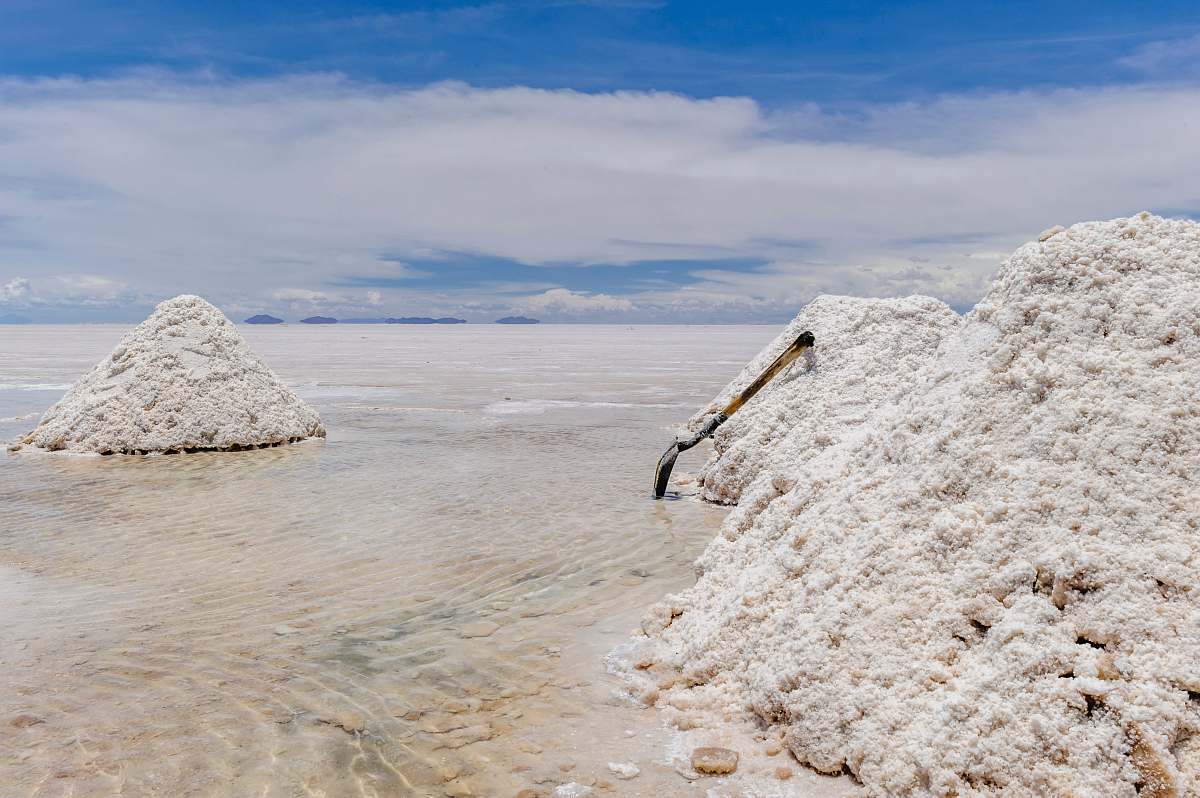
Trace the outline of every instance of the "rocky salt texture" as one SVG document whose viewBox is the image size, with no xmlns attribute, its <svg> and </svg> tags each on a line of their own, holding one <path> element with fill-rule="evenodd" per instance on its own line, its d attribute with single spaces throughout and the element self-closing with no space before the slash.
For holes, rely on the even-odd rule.
<svg viewBox="0 0 1200 798">
<path fill-rule="evenodd" d="M 630 665 L 639 669 L 647 701 L 654 701 L 682 728 L 717 723 L 747 710 L 782 732 L 783 742 L 799 760 L 821 771 L 850 770 L 871 795 L 1167 796 L 1200 794 L 1200 489 L 1200 224 L 1145 215 L 1054 230 L 1016 251 L 907 397 L 877 414 L 855 434 L 798 467 L 794 487 L 755 513 L 736 511 L 699 561 L 701 575 L 695 587 L 652 608 Z"/>
<path fill-rule="evenodd" d="M 43 417 L 35 429 L 19 440 L 17 445 L 85 453 L 140 453 L 264 447 L 326 435 L 317 413 L 290 391 L 252 351 L 231 322 L 219 310 L 198 296 L 183 295 L 159 304 L 151 316 L 126 335 L 114 351 L 82 377 Z"/>
<path fill-rule="evenodd" d="M 787 491 L 797 464 L 803 464 L 861 425 L 880 406 L 909 391 L 945 336 L 957 327 L 961 319 L 947 305 L 933 298 L 918 296 L 890 299 L 820 296 L 803 308 L 779 336 L 763 349 L 716 398 L 687 424 L 694 432 L 750 383 L 803 332 L 810 329 L 816 338 L 811 358 L 799 361 L 779 376 L 725 423 L 714 436 L 714 452 L 700 474 L 703 499 L 724 504 L 738 503 L 748 486 L 762 477 L 767 493 Z"/>
</svg>

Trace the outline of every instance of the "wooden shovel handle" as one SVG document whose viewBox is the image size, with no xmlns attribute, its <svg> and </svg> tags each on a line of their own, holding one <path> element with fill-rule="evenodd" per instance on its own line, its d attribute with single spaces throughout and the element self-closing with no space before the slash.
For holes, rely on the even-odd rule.
<svg viewBox="0 0 1200 798">
<path fill-rule="evenodd" d="M 723 415 L 730 416 L 746 403 L 781 371 L 791 364 L 814 345 L 815 338 L 810 330 L 800 334 L 797 339 L 764 370 L 761 375 L 729 403 L 722 411 Z"/>
</svg>

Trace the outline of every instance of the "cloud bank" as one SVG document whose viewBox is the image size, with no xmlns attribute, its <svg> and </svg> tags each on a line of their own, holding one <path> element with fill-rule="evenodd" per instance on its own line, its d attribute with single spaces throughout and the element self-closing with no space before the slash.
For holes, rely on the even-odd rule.
<svg viewBox="0 0 1200 798">
<path fill-rule="evenodd" d="M 1190 215 L 1200 208 L 1200 89 L 1163 86 L 942 97 L 923 103 L 830 110 L 810 106 L 769 111 L 747 98 L 695 99 L 667 93 L 587 93 L 516 88 L 487 90 L 447 83 L 406 91 L 321 75 L 259 81 L 215 81 L 171 74 L 144 74 L 117 80 L 0 80 L 0 308 L 133 308 L 182 291 L 203 293 L 231 312 L 300 307 L 346 313 L 438 312 L 482 320 L 504 311 L 537 310 L 552 318 L 710 321 L 777 320 L 819 292 L 889 295 L 922 291 L 963 307 L 974 302 L 1001 254 L 1053 224 L 1157 210 Z M 425 265 L 439 252 L 469 253 L 539 266 L 627 265 L 628 280 L 609 286 L 552 285 L 522 293 L 504 288 L 505 274 L 477 285 L 441 284 Z M 656 282 L 646 262 L 694 261 L 685 278 Z M 735 256 L 761 265 L 734 270 L 720 265 Z M 377 280 L 371 291 L 337 287 Z"/>
</svg>

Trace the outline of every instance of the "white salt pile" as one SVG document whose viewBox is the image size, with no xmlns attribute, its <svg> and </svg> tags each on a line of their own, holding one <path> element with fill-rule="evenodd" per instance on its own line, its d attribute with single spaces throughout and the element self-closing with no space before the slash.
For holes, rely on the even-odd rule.
<svg viewBox="0 0 1200 798">
<path fill-rule="evenodd" d="M 719 503 L 738 503 L 745 489 L 761 475 L 772 482 L 774 492 L 788 491 L 795 466 L 806 462 L 862 424 L 881 405 L 909 391 L 947 333 L 957 328 L 960 318 L 939 300 L 918 296 L 884 300 L 822 295 L 807 305 L 772 343 L 763 349 L 706 409 L 692 418 L 688 426 L 695 431 L 762 373 L 803 331 L 810 330 L 816 337 L 809 369 L 802 362 L 780 375 L 718 430 L 714 438 L 714 452 L 701 472 L 702 498 Z"/>
<path fill-rule="evenodd" d="M 850 770 L 872 795 L 1167 796 L 1200 794 L 1200 489 L 1200 224 L 1146 215 L 1052 230 L 1016 252 L 907 397 L 798 469 L 794 488 L 757 513 L 736 512 L 699 561 L 701 575 L 695 587 L 658 605 L 647 616 L 637 658 L 647 693 L 682 726 L 716 723 L 748 709 L 782 732 L 784 743 L 798 759 L 822 771 Z"/>
<path fill-rule="evenodd" d="M 216 308 L 198 296 L 183 295 L 159 304 L 151 316 L 126 335 L 116 349 L 88 372 L 43 416 L 36 428 L 17 443 L 43 449 L 108 454 L 258 448 L 326 435 L 317 413 L 290 391 L 248 346 L 233 324 Z"/>
</svg>

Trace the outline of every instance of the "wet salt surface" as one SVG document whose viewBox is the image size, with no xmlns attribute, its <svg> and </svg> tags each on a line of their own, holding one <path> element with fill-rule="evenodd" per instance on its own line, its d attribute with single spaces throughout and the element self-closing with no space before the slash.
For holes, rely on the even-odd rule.
<svg viewBox="0 0 1200 798">
<path fill-rule="evenodd" d="M 714 394 L 777 331 L 750 327 L 456 327 L 438 328 L 241 327 L 252 347 L 323 416 L 329 440 L 260 451 L 143 458 L 13 454 L 0 458 L 0 780 L 10 795 L 508 795 L 575 782 L 613 795 L 843 795 L 845 785 L 802 772 L 786 782 L 744 780 L 782 764 L 746 748 L 748 739 L 699 730 L 671 737 L 653 712 L 624 702 L 602 662 L 654 601 L 693 582 L 692 562 L 715 533 L 725 512 L 693 501 L 653 502 L 648 497 L 654 464 L 676 423 Z M 27 431 L 67 385 L 113 347 L 124 327 L 0 327 L 0 439 Z M 741 781 L 680 775 L 668 760 L 685 756 L 693 743 L 742 746 Z M 640 774 L 626 782 L 607 764 L 635 764 Z M 705 456 L 699 450 L 679 470 L 697 469 Z"/>
</svg>

